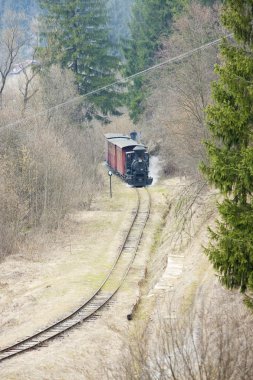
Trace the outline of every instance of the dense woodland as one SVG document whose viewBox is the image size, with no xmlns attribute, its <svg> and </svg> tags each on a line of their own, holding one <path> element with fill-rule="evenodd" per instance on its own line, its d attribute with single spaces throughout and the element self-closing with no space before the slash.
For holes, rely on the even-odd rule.
<svg viewBox="0 0 253 380">
<path fill-rule="evenodd" d="M 0 210 L 0 259 L 23 249 L 39 235 L 46 238 L 47 234 L 61 227 L 65 217 L 73 210 L 88 209 L 104 186 L 101 165 L 103 158 L 103 133 L 107 125 L 117 117 L 130 117 L 132 123 L 149 147 L 151 154 L 160 156 L 164 178 L 175 175 L 189 177 L 194 185 L 193 197 L 211 187 L 217 190 L 218 197 L 216 226 L 209 231 L 211 241 L 205 250 L 225 286 L 245 292 L 253 290 L 253 143 L 252 139 L 253 67 L 252 51 L 253 15 L 251 0 L 227 0 L 223 2 L 188 0 L 121 0 L 21 1 L 1 0 L 0 5 Z M 128 80 L 124 79 L 150 67 L 221 38 L 227 36 L 222 42 L 193 52 L 186 57 Z M 20 74 L 13 75 L 13 67 L 25 59 L 33 59 L 36 64 L 24 68 Z"/>
</svg>

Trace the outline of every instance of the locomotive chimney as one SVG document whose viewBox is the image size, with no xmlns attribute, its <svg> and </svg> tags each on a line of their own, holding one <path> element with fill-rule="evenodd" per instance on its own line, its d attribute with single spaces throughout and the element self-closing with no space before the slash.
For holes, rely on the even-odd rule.
<svg viewBox="0 0 253 380">
<path fill-rule="evenodd" d="M 138 132 L 134 131 L 130 133 L 130 136 L 132 140 L 137 141 L 137 133 Z"/>
</svg>

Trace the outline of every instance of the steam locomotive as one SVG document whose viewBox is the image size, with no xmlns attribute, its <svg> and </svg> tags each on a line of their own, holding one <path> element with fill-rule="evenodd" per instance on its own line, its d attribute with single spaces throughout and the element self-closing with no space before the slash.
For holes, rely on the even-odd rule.
<svg viewBox="0 0 253 380">
<path fill-rule="evenodd" d="M 139 144 L 136 140 L 137 134 L 136 132 L 132 132 L 129 136 L 121 134 L 109 133 L 105 134 L 106 144 L 106 156 L 105 156 L 107 164 L 118 174 L 130 185 L 137 187 L 142 187 L 152 184 L 153 178 L 149 177 L 149 154 L 143 144 Z"/>
</svg>

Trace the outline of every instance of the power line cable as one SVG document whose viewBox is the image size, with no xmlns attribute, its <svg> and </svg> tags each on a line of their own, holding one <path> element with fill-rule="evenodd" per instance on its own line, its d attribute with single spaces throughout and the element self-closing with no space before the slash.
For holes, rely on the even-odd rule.
<svg viewBox="0 0 253 380">
<path fill-rule="evenodd" d="M 114 86 L 126 83 L 130 80 L 143 75 L 151 71 L 155 70 L 164 66 L 181 60 L 193 54 L 198 51 L 206 49 L 221 42 L 225 38 L 232 37 L 233 34 L 229 34 L 222 37 L 202 45 L 187 52 L 181 54 L 172 58 L 170 58 L 160 63 L 138 72 L 127 77 L 116 81 L 112 83 L 91 91 L 85 94 L 77 96 L 64 102 L 58 104 L 47 109 L 37 113 L 38 114 L 28 116 L 24 118 L 16 120 L 15 122 L 7 124 L 6 126 L 0 128 L 1 131 L 9 128 L 14 127 L 22 122 L 28 121 L 33 119 L 39 116 L 41 116 L 51 111 L 58 109 L 81 99 L 86 98 L 92 95 L 96 94 L 100 92 L 108 89 Z"/>
</svg>

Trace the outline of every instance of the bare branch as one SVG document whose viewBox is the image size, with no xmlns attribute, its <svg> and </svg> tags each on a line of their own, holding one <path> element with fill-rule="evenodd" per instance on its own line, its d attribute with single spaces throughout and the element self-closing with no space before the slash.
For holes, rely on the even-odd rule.
<svg viewBox="0 0 253 380">
<path fill-rule="evenodd" d="M 26 40 L 23 32 L 20 27 L 21 17 L 14 13 L 7 12 L 4 17 L 7 19 L 6 28 L 0 32 L 0 107 L 2 107 L 2 96 L 6 83 L 7 77 L 10 73 L 14 64 L 17 60 L 20 52 L 23 47 L 27 41 Z"/>
</svg>

